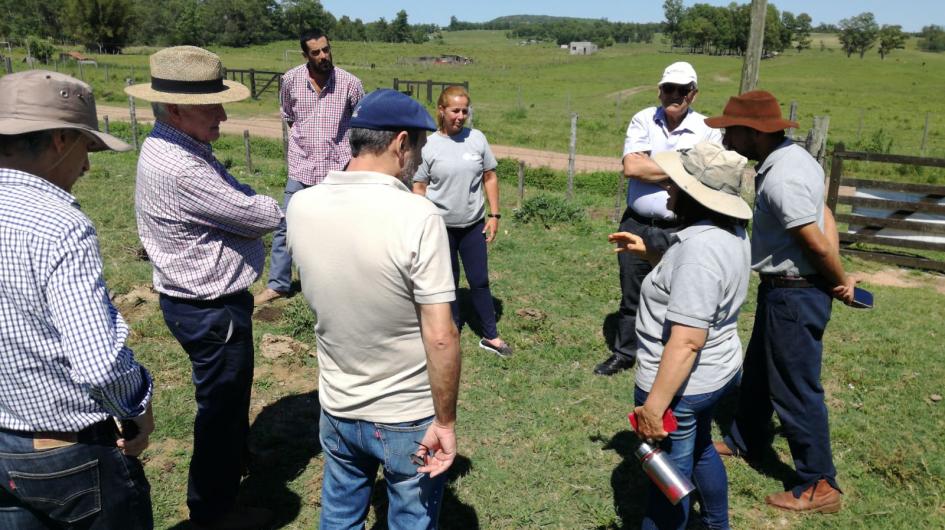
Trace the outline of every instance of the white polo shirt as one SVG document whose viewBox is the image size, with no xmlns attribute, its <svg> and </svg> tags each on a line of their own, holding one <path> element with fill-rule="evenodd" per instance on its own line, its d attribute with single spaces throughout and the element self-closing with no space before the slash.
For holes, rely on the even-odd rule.
<svg viewBox="0 0 945 530">
<path fill-rule="evenodd" d="M 680 125 L 672 132 L 667 129 L 665 110 L 661 107 L 650 107 L 639 112 L 632 118 L 627 130 L 623 153 L 623 157 L 631 153 L 647 152 L 651 155 L 660 152 L 691 148 L 701 141 L 723 142 L 720 130 L 711 128 L 704 123 L 705 116 L 690 108 Z M 667 220 L 673 220 L 676 216 L 665 207 L 669 194 L 656 184 L 642 182 L 631 178 L 628 187 L 627 206 L 643 217 Z"/>
<path fill-rule="evenodd" d="M 399 179 L 380 173 L 361 171 L 331 171 L 321 184 L 295 193 L 286 213 L 288 249 L 299 269 L 303 295 L 317 317 L 315 328 L 319 368 L 319 397 L 322 408 L 333 416 L 383 423 L 396 423 L 421 419 L 434 414 L 424 346 L 421 337 L 417 304 L 447 303 L 456 299 L 445 223 L 430 200 L 412 193 Z"/>
</svg>

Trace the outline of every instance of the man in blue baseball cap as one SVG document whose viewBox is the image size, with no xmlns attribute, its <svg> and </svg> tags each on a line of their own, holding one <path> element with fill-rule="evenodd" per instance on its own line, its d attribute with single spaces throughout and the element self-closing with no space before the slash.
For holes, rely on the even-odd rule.
<svg viewBox="0 0 945 530">
<path fill-rule="evenodd" d="M 352 158 L 346 171 L 330 171 L 321 185 L 297 192 L 286 212 L 288 249 L 299 269 L 303 296 L 318 317 L 315 328 L 319 369 L 320 439 L 325 459 L 320 518 L 320 528 L 359 528 L 364 526 L 378 465 L 383 465 L 389 500 L 387 519 L 391 528 L 436 528 L 445 476 L 456 455 L 455 425 L 460 363 L 458 332 L 451 317 L 450 303 L 455 297 L 446 227 L 434 204 L 407 188 L 420 163 L 427 132 L 437 128 L 426 110 L 413 99 L 393 90 L 378 90 L 363 98 L 352 114 L 350 137 Z"/>
</svg>

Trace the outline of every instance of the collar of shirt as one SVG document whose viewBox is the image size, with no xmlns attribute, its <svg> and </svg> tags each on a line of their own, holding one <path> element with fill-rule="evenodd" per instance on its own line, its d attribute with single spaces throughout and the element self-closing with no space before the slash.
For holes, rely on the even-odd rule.
<svg viewBox="0 0 945 530">
<path fill-rule="evenodd" d="M 42 178 L 32 174 L 14 169 L 0 168 L 0 186 L 25 186 L 34 188 L 59 199 L 68 204 L 78 209 L 80 205 L 75 197 L 69 193 L 48 181 Z"/>
<path fill-rule="evenodd" d="M 329 185 L 374 184 L 387 185 L 406 192 L 410 192 L 406 185 L 396 177 L 383 173 L 371 171 L 330 171 L 322 183 L 322 185 Z"/>
<path fill-rule="evenodd" d="M 213 156 L 211 145 L 197 140 L 176 128 L 162 121 L 157 121 L 151 133 L 153 137 L 170 142 L 208 161 L 215 160 Z"/>
<path fill-rule="evenodd" d="M 330 73 L 327 81 L 320 91 L 315 89 L 306 63 L 299 68 L 299 77 L 304 79 L 306 86 L 318 97 L 319 97 L 332 91 L 335 85 L 336 75 L 336 69 L 333 67 Z"/>
<path fill-rule="evenodd" d="M 697 235 L 717 227 L 710 221 L 703 220 L 677 231 L 673 236 L 673 240 L 680 242 L 684 241 Z"/>
<path fill-rule="evenodd" d="M 756 166 L 756 173 L 757 171 L 756 181 L 760 180 L 769 169 L 786 153 L 785 148 L 790 147 L 794 143 L 786 137 L 783 142 L 776 147 L 765 159 L 765 160 Z"/>
<path fill-rule="evenodd" d="M 695 131 L 689 122 L 694 111 L 690 108 L 687 109 L 686 115 L 680 123 L 678 127 L 672 131 L 668 131 L 665 110 L 661 105 L 656 111 L 653 118 L 655 123 L 659 124 L 667 135 L 674 134 L 681 134 L 685 132 L 691 133 Z"/>
</svg>

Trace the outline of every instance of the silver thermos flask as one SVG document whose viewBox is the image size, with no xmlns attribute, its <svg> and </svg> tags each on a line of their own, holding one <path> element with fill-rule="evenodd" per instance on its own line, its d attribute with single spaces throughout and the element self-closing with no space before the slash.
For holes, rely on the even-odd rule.
<svg viewBox="0 0 945 530">
<path fill-rule="evenodd" d="M 641 442 L 635 453 L 647 475 L 673 505 L 678 504 L 682 499 L 696 489 L 689 479 L 681 474 L 666 454 L 658 447 L 652 446 L 645 442 Z"/>
</svg>

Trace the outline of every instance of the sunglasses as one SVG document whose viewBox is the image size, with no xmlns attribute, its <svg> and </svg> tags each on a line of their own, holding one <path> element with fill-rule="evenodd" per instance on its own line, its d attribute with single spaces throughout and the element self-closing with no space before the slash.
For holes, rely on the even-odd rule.
<svg viewBox="0 0 945 530">
<path fill-rule="evenodd" d="M 675 95 L 679 95 L 686 96 L 696 88 L 691 84 L 684 85 L 670 84 L 666 84 L 660 85 L 660 89 L 664 94 L 672 96 Z"/>
</svg>

